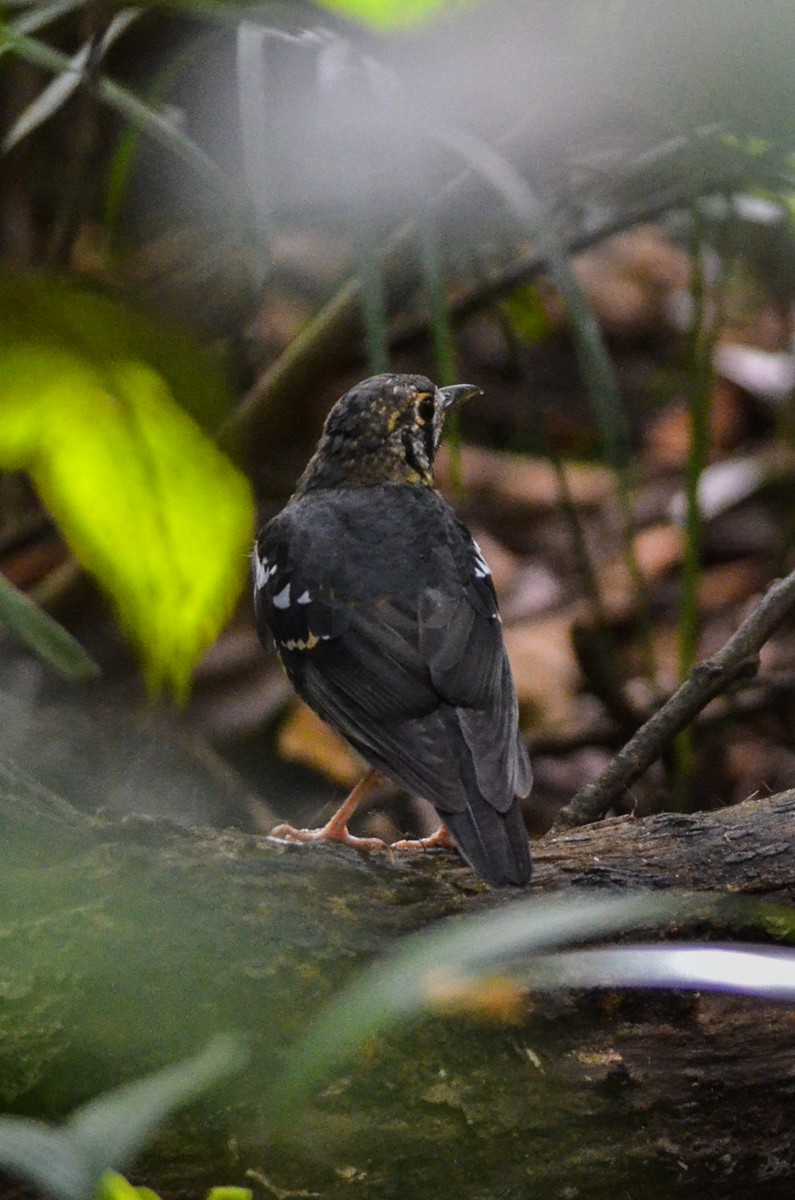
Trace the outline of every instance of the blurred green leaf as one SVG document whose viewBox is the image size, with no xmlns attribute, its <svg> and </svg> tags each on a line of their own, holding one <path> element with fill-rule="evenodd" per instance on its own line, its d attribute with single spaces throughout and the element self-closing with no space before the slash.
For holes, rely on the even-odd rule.
<svg viewBox="0 0 795 1200">
<path fill-rule="evenodd" d="M 119 228 L 123 208 L 130 188 L 133 169 L 143 136 L 148 132 L 147 121 L 132 118 L 129 113 L 124 113 L 127 118 L 116 148 L 108 164 L 104 220 L 104 230 L 111 244 Z M 214 30 L 208 34 L 189 40 L 182 49 L 176 51 L 156 74 L 146 94 L 139 102 L 151 112 L 167 118 L 165 104 L 170 93 L 185 72 L 200 59 L 203 49 L 214 40 Z M 196 15 L 209 15 L 204 12 Z"/>
<path fill-rule="evenodd" d="M 134 1186 L 122 1175 L 115 1171 L 109 1170 L 102 1175 L 95 1194 L 95 1200 L 160 1200 L 158 1193 L 145 1186 Z M 210 1188 L 206 1194 L 205 1200 L 253 1200 L 253 1190 L 243 1187 L 222 1185 Z"/>
<path fill-rule="evenodd" d="M 461 0 L 321 0 L 323 6 L 342 15 L 382 29 L 396 28 L 414 25 L 426 20 L 442 8 L 462 7 Z"/>
<path fill-rule="evenodd" d="M 100 668 L 74 638 L 35 603 L 0 574 L 0 621 L 19 639 L 59 672 L 69 678 L 83 679 L 94 678 L 100 673 Z"/>
<path fill-rule="evenodd" d="M 186 331 L 162 318 L 105 295 L 79 287 L 62 277 L 0 273 L 0 346 L 31 339 L 46 339 L 47 345 L 68 353 L 77 350 L 100 367 L 105 361 L 126 358 L 142 359 L 166 379 L 175 401 L 205 430 L 214 431 L 229 413 L 231 399 L 224 372 L 216 355 L 201 347 Z"/>
<path fill-rule="evenodd" d="M 200 1053 L 173 1066 L 107 1093 L 81 1107 L 63 1126 L 63 1132 L 89 1164 L 95 1180 L 106 1170 L 124 1168 L 158 1125 L 170 1112 L 205 1092 L 212 1084 L 243 1069 L 249 1057 L 244 1041 L 234 1035 L 219 1035 Z"/>
<path fill-rule="evenodd" d="M 441 922 L 431 930 L 409 937 L 360 976 L 322 1012 L 292 1055 L 285 1077 L 276 1085 L 267 1112 L 275 1130 L 292 1117 L 300 1103 L 366 1044 L 428 1013 L 510 1020 L 525 1016 L 527 988 L 545 990 L 577 987 L 653 987 L 717 989 L 776 998 L 795 999 L 795 960 L 791 952 L 753 947 L 678 946 L 674 945 L 567 949 L 575 943 L 695 921 L 743 917 L 761 924 L 771 917 L 765 905 L 745 905 L 719 897 L 643 893 L 618 897 L 517 901 L 497 911 Z"/>
<path fill-rule="evenodd" d="M 0 467 L 27 471 L 77 558 L 99 581 L 114 601 L 121 623 L 138 648 L 151 689 L 167 685 L 184 695 L 193 666 L 224 624 L 243 586 L 254 511 L 248 483 L 182 408 L 181 400 L 224 391 L 220 376 L 201 349 L 161 328 L 159 338 L 147 322 L 108 300 L 48 281 L 20 279 L 0 282 Z M 219 406 L 217 393 L 205 409 Z M 194 354 L 189 364 L 185 357 L 189 346 Z"/>
<path fill-rule="evenodd" d="M 450 987 L 465 979 L 492 978 L 519 957 L 550 950 L 588 938 L 603 937 L 684 917 L 690 910 L 687 899 L 681 896 L 644 895 L 541 902 L 534 898 L 462 920 L 451 919 L 438 924 L 432 930 L 406 938 L 394 953 L 383 958 L 360 976 L 323 1011 L 293 1053 L 285 1076 L 276 1086 L 269 1105 L 269 1118 L 276 1128 L 293 1116 L 298 1105 L 368 1041 L 434 1009 L 445 1012 L 452 997 Z M 510 1006 L 510 980 L 501 1002 Z"/>
<path fill-rule="evenodd" d="M 36 1187 L 63 1200 L 88 1200 L 93 1195 L 99 1200 L 142 1200 L 155 1194 L 146 1189 L 136 1189 L 113 1168 L 126 1165 L 153 1130 L 172 1110 L 203 1093 L 219 1080 L 242 1069 L 248 1057 L 243 1042 L 235 1036 L 225 1035 L 215 1038 L 202 1052 L 183 1062 L 108 1093 L 80 1108 L 62 1127 L 51 1129 L 36 1121 L 13 1117 L 0 1117 L 0 1164 Z"/>
<path fill-rule="evenodd" d="M 529 283 L 516 288 L 503 300 L 503 309 L 512 330 L 520 340 L 532 344 L 536 344 L 548 338 L 552 331 L 552 325 L 547 308 L 537 284 Z"/>
<path fill-rule="evenodd" d="M 152 1190 L 144 1187 L 137 1187 L 132 1184 L 121 1174 L 112 1170 L 108 1170 L 103 1173 L 95 1190 L 95 1200 L 160 1200 L 160 1196 Z"/>
<path fill-rule="evenodd" d="M 52 0 L 52 3 L 20 4 L 16 7 L 23 9 L 22 15 L 13 21 L 8 22 L 6 30 L 15 35 L 24 35 L 33 33 L 43 28 L 48 24 L 84 5 L 84 0 Z M 6 44 L 0 44 L 0 58 L 11 48 Z"/>
</svg>

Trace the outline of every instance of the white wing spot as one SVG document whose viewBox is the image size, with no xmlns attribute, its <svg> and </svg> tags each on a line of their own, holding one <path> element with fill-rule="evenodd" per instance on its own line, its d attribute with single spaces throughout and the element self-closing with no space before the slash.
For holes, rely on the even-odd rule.
<svg viewBox="0 0 795 1200">
<path fill-rule="evenodd" d="M 311 599 L 310 593 L 307 588 L 301 595 L 296 598 L 296 603 L 300 605 L 306 605 L 310 603 Z"/>
<path fill-rule="evenodd" d="M 491 575 L 489 567 L 477 542 L 473 538 L 473 544 L 475 551 L 475 566 L 474 573 L 476 578 L 485 578 Z"/>
<path fill-rule="evenodd" d="M 255 549 L 254 555 L 255 575 L 255 582 L 257 589 L 263 588 L 268 577 L 268 564 L 267 560 L 261 560 Z"/>
<path fill-rule="evenodd" d="M 272 602 L 275 608 L 282 609 L 287 609 L 290 604 L 290 582 L 288 581 L 281 591 L 272 598 Z"/>
</svg>

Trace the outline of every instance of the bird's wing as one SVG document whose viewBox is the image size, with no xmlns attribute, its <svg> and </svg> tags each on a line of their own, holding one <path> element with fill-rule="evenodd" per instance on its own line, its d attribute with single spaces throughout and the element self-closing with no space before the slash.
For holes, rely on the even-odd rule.
<svg viewBox="0 0 795 1200">
<path fill-rule="evenodd" d="M 457 592 L 429 587 L 423 594 L 420 606 L 419 638 L 424 661 L 428 664 L 434 686 L 455 711 L 448 727 L 451 744 L 456 745 L 465 777 L 473 771 L 479 794 L 502 813 L 508 810 L 516 797 L 528 794 L 532 780 L 529 759 L 518 729 L 518 707 L 513 679 L 502 636 L 496 598 L 490 573 L 478 546 L 466 536 L 471 548 L 463 569 L 462 586 Z"/>
<path fill-rule="evenodd" d="M 433 549 L 428 577 L 433 581 L 420 592 L 416 617 L 419 648 L 437 691 L 450 705 L 478 709 L 490 707 L 498 697 L 502 679 L 504 651 L 497 601 L 490 572 L 477 545 L 467 536 L 467 554 L 452 572 L 449 549 L 442 545 Z"/>
<path fill-rule="evenodd" d="M 254 557 L 255 605 L 259 629 L 269 629 L 278 652 L 297 691 L 331 724 L 348 737 L 347 727 L 358 712 L 359 722 L 376 725 L 431 712 L 439 701 L 417 642 L 416 617 L 411 606 L 389 597 L 362 606 L 337 593 L 324 572 L 317 570 L 313 554 L 304 552 L 277 526 L 271 526 L 259 538 Z M 310 694 L 313 679 L 317 682 L 323 699 Z"/>
<path fill-rule="evenodd" d="M 271 630 L 286 670 L 300 695 L 386 777 L 434 803 L 466 859 L 493 886 L 527 883 L 531 869 L 528 843 L 516 797 L 528 794 L 531 780 L 529 760 L 518 730 L 515 692 L 504 647 L 491 578 L 483 558 L 468 536 L 453 549 L 441 542 L 433 550 L 423 578 L 432 582 L 352 601 L 342 575 L 346 596 L 335 592 L 329 582 L 336 574 L 320 563 L 316 547 L 308 549 L 281 522 L 261 535 L 254 557 L 258 624 Z"/>
<path fill-rule="evenodd" d="M 284 534 L 277 519 L 259 534 L 252 558 L 255 612 L 258 629 L 263 639 L 269 632 L 279 652 L 312 646 L 339 636 L 346 629 L 345 612 L 335 601 L 333 592 L 314 581 L 310 585 L 307 571 L 292 552 L 289 537 Z"/>
</svg>

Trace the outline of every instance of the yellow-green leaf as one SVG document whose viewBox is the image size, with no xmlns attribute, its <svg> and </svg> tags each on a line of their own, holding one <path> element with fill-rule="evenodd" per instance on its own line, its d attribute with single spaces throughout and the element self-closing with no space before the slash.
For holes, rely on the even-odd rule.
<svg viewBox="0 0 795 1200">
<path fill-rule="evenodd" d="M 0 468 L 26 470 L 75 555 L 111 596 L 122 625 L 140 652 L 150 688 L 168 686 L 183 695 L 197 659 L 218 634 L 238 596 L 246 575 L 246 553 L 250 542 L 253 510 L 249 484 L 175 399 L 168 373 L 167 334 L 163 336 L 157 370 L 126 337 L 113 338 L 113 321 L 123 324 L 124 310 L 103 299 L 113 317 L 95 333 L 85 327 L 77 333 L 58 307 L 43 303 L 42 312 L 52 320 L 47 328 L 26 284 L 20 284 L 28 319 L 7 307 L 14 288 L 0 288 Z M 85 310 L 85 296 L 60 289 L 60 303 L 69 314 Z M 203 388 L 202 355 L 197 347 L 195 388 Z"/>
<path fill-rule="evenodd" d="M 112 1170 L 106 1170 L 101 1177 L 95 1193 L 96 1200 L 160 1200 L 157 1194 L 150 1189 L 141 1187 L 135 1187 L 121 1174 Z"/>
<path fill-rule="evenodd" d="M 343 15 L 382 29 L 399 28 L 414 25 L 428 19 L 438 11 L 444 8 L 463 7 L 465 3 L 471 7 L 467 0 L 322 0 L 324 6 Z"/>
</svg>

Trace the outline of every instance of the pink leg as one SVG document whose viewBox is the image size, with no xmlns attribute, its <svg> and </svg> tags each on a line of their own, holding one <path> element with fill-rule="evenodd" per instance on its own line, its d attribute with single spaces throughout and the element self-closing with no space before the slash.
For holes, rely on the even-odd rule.
<svg viewBox="0 0 795 1200">
<path fill-rule="evenodd" d="M 440 848 L 449 849 L 455 849 L 455 844 L 443 822 L 438 829 L 430 836 L 419 839 L 403 839 L 391 844 L 390 848 L 397 851 L 418 849 L 423 850 Z"/>
<path fill-rule="evenodd" d="M 379 780 L 378 772 L 371 768 L 355 786 L 341 806 L 324 826 L 317 829 L 297 829 L 288 824 L 280 824 L 272 829 L 269 836 L 273 840 L 302 843 L 327 842 L 340 842 L 362 851 L 381 849 L 388 851 L 389 847 L 381 839 L 356 837 L 348 832 L 347 825 L 349 820 Z"/>
</svg>

